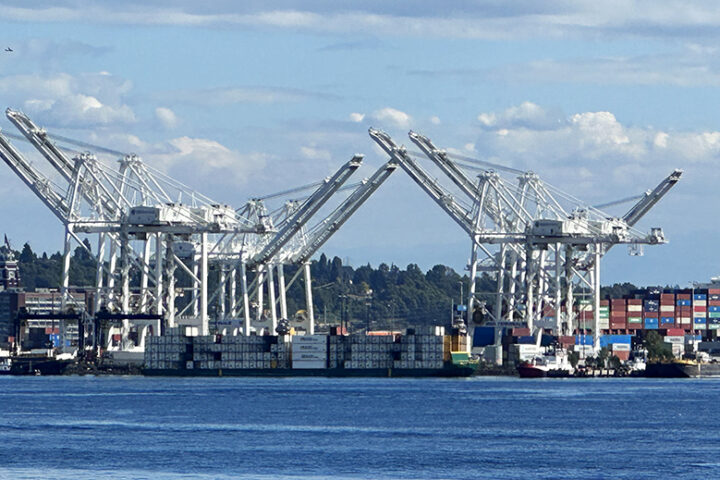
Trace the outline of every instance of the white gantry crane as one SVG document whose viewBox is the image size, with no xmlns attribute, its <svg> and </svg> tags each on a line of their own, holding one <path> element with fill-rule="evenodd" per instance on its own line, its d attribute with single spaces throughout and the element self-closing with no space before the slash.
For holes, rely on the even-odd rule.
<svg viewBox="0 0 720 480">
<path fill-rule="evenodd" d="M 428 173 L 405 147 L 399 146 L 384 132 L 370 128 L 369 135 L 470 237 L 472 246 L 470 263 L 471 289 L 468 301 L 468 320 L 472 322 L 479 274 L 491 272 L 496 278 L 495 300 L 490 308 L 484 310 L 496 325 L 508 322 L 522 321 L 532 329 L 548 309 L 554 314 L 556 333 L 572 333 L 576 324 L 575 297 L 581 294 L 591 297 L 594 308 L 593 333 L 598 336 L 600 288 L 600 258 L 615 244 L 641 245 L 665 243 L 662 230 L 654 228 L 646 235 L 632 228 L 670 189 L 680 179 L 681 171 L 676 170 L 651 192 L 647 193 L 623 218 L 614 218 L 545 183 L 536 174 L 464 158 L 470 165 L 453 161 L 448 153 L 435 147 L 428 138 L 410 131 L 410 140 L 442 171 L 460 191 L 463 201 L 457 198 Z M 467 175 L 466 170 L 481 170 L 475 182 Z"/>
<path fill-rule="evenodd" d="M 156 318 L 166 317 L 169 326 L 175 326 L 176 300 L 175 270 L 184 270 L 192 280 L 193 298 L 198 300 L 197 324 L 202 332 L 208 332 L 208 258 L 223 237 L 255 233 L 263 227 L 237 214 L 234 209 L 213 201 L 143 163 L 139 156 L 121 154 L 118 168 L 112 168 L 89 154 L 80 154 L 70 158 L 52 142 L 47 132 L 39 128 L 24 114 L 8 109 L 6 113 L 10 120 L 42 155 L 56 172 L 55 179 L 35 167 L 13 146 L 5 135 L 0 135 L 0 156 L 62 222 L 65 228 L 65 244 L 62 280 L 63 308 L 70 298 L 69 282 L 71 243 L 73 239 L 85 248 L 78 234 L 97 235 L 98 241 L 95 310 L 108 309 L 122 319 L 122 344 L 128 343 L 129 320 L 134 315 L 153 314 Z M 199 253 L 187 262 L 179 257 L 180 247 L 187 243 L 199 246 Z M 140 279 L 131 287 L 133 275 Z M 157 329 L 164 327 L 155 321 Z"/>
<path fill-rule="evenodd" d="M 63 309 L 73 302 L 70 285 L 71 248 L 73 241 L 87 249 L 82 237 L 97 236 L 97 269 L 93 310 L 98 317 L 114 319 L 116 325 L 111 332 L 120 333 L 121 341 L 110 348 L 125 350 L 143 349 L 142 340 L 151 325 L 158 334 L 165 326 L 192 325 L 203 335 L 209 332 L 211 312 L 217 318 L 242 315 L 242 331 L 251 333 L 251 296 L 255 303 L 255 320 L 260 321 L 265 311 L 265 290 L 271 319 L 268 329 L 274 330 L 277 323 L 276 307 L 279 302 L 281 318 L 287 318 L 286 291 L 300 274 L 304 274 L 309 330 L 314 328 L 309 259 L 384 181 L 395 168 L 394 162 L 388 162 L 371 177 L 353 185 L 343 186 L 362 163 L 362 155 L 356 155 L 332 176 L 314 184 L 282 192 L 287 194 L 311 188 L 315 191 L 304 200 L 288 201 L 279 212 L 268 212 L 262 198 L 251 200 L 238 210 L 214 201 L 149 166 L 139 157 L 47 133 L 23 113 L 9 109 L 5 113 L 23 136 L 0 134 L 0 155 L 8 165 L 60 220 L 65 230 L 62 287 Z M 9 137 L 25 139 L 40 153 L 50 168 L 37 168 L 10 142 Z M 342 190 L 353 190 L 348 197 L 312 227 L 308 226 L 332 197 Z M 117 165 L 108 164 L 94 155 L 63 146 L 69 144 L 116 156 Z M 294 265 L 298 267 L 295 275 L 286 286 L 283 265 Z M 140 325 L 144 330 L 137 335 L 140 341 L 136 346 L 129 338 L 130 329 Z M 218 282 L 211 292 L 209 274 L 212 267 L 218 272 Z M 248 268 L 255 274 L 252 284 L 248 285 Z M 209 310 L 214 301 L 218 305 L 214 313 Z M 278 284 L 276 296 L 275 270 Z"/>
</svg>

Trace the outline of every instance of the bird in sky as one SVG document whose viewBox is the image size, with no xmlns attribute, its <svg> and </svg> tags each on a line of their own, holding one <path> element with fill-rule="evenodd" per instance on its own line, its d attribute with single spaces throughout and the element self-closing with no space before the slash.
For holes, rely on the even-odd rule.
<svg viewBox="0 0 720 480">
<path fill-rule="evenodd" d="M 13 52 L 13 49 L 9 47 L 6 47 L 5 50 L 7 52 Z"/>
</svg>

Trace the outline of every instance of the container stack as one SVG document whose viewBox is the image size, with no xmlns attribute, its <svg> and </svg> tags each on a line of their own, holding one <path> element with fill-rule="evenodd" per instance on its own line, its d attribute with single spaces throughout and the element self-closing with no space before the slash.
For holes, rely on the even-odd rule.
<svg viewBox="0 0 720 480">
<path fill-rule="evenodd" d="M 604 335 L 600 337 L 600 346 L 609 349 L 613 355 L 618 357 L 621 360 L 628 360 L 631 352 L 631 340 L 632 336 L 627 334 L 615 334 L 613 335 Z"/>
<path fill-rule="evenodd" d="M 593 354 L 594 348 L 594 339 L 593 335 L 581 334 L 575 336 L 575 344 L 573 350 L 578 353 L 582 356 L 588 356 Z"/>
<path fill-rule="evenodd" d="M 643 299 L 627 299 L 627 328 L 630 330 L 639 330 L 643 329 L 643 319 L 642 315 L 643 311 Z"/>
<path fill-rule="evenodd" d="M 707 326 L 708 330 L 716 330 L 720 329 L 720 289 L 708 289 L 708 293 L 707 295 L 708 299 Z"/>
<path fill-rule="evenodd" d="M 677 357 L 681 356 L 685 350 L 685 337 L 683 328 L 669 328 L 666 333 L 666 335 L 664 338 L 665 343 L 669 344 L 671 347 L 673 355 Z"/>
<path fill-rule="evenodd" d="M 611 303 L 610 315 L 610 324 L 609 328 L 612 330 L 625 330 L 627 327 L 627 304 L 625 299 L 612 299 L 610 303 Z"/>
<path fill-rule="evenodd" d="M 599 321 L 598 328 L 601 330 L 605 330 L 610 328 L 610 300 L 601 300 L 599 310 Z"/>
<path fill-rule="evenodd" d="M 647 298 L 643 300 L 643 325 L 644 329 L 659 329 L 659 319 L 660 301 L 659 297 L 653 296 L 654 297 Z"/>
<path fill-rule="evenodd" d="M 351 345 L 350 358 L 345 360 L 344 364 L 344 368 L 355 369 L 388 368 L 394 367 L 393 362 L 395 358 L 400 358 L 401 347 L 393 335 L 374 336 L 360 335 L 351 336 Z"/>
<path fill-rule="evenodd" d="M 707 294 L 699 292 L 693 293 L 693 330 L 698 331 L 704 331 L 707 327 Z"/>
<path fill-rule="evenodd" d="M 444 353 L 444 327 L 427 326 L 408 329 L 406 335 L 400 338 L 400 347 L 401 351 L 399 360 L 393 360 L 393 368 L 442 368 Z M 459 337 L 450 335 L 455 338 L 455 342 L 460 342 Z M 451 346 L 453 341 L 451 337 Z M 455 344 L 460 347 L 459 343 Z"/>
<path fill-rule="evenodd" d="M 665 293 L 660 295 L 659 313 L 660 319 L 659 324 L 659 328 L 675 328 L 675 315 L 676 305 L 675 294 L 669 294 Z"/>
<path fill-rule="evenodd" d="M 287 368 L 289 361 L 287 337 L 283 336 L 251 336 L 217 335 L 189 337 L 192 341 L 192 364 L 189 360 L 185 368 L 190 369 L 252 369 Z"/>
<path fill-rule="evenodd" d="M 675 327 L 690 330 L 693 324 L 692 309 L 692 293 L 678 293 L 676 296 L 675 326 Z"/>
<path fill-rule="evenodd" d="M 350 338 L 338 327 L 333 327 L 329 337 L 328 368 L 340 368 L 344 367 L 346 360 L 349 361 L 351 357 L 351 345 Z"/>
<path fill-rule="evenodd" d="M 323 369 L 328 367 L 328 335 L 300 335 L 298 336 L 293 336 L 292 343 L 292 369 Z"/>
<path fill-rule="evenodd" d="M 185 369 L 192 356 L 192 338 L 181 335 L 180 328 L 167 328 L 165 336 L 151 336 L 145 338 L 145 346 L 144 359 L 146 367 L 154 369 Z"/>
</svg>

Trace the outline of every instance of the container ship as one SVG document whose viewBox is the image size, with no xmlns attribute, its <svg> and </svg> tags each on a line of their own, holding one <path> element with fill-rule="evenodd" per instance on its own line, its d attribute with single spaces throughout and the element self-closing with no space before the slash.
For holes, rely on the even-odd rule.
<svg viewBox="0 0 720 480">
<path fill-rule="evenodd" d="M 171 328 L 162 336 L 149 337 L 147 341 L 143 374 L 149 376 L 278 376 L 367 377 L 467 377 L 474 373 L 475 368 L 468 360 L 466 335 L 457 334 L 444 335 L 444 327 L 420 327 L 408 330 L 404 335 L 391 332 L 380 334 L 347 335 L 337 329 L 328 334 L 260 336 L 223 335 L 185 336 L 178 328 Z"/>
</svg>

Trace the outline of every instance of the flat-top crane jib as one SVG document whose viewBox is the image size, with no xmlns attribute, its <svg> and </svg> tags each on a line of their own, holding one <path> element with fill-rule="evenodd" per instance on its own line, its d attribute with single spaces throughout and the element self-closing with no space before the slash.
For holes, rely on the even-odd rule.
<svg viewBox="0 0 720 480">
<path fill-rule="evenodd" d="M 675 169 L 671 174 L 660 182 L 657 187 L 647 194 L 623 216 L 623 220 L 630 226 L 634 226 L 654 205 L 658 203 L 681 178 L 683 171 L 679 169 Z"/>
<path fill-rule="evenodd" d="M 324 220 L 320 229 L 312 235 L 307 243 L 293 258 L 293 263 L 306 263 L 322 246 L 367 200 L 387 179 L 397 169 L 397 163 L 391 159 L 382 166 L 368 179 L 359 186 L 329 217 Z"/>
<path fill-rule="evenodd" d="M 416 183 L 468 234 L 474 235 L 475 229 L 470 213 L 457 203 L 451 194 L 446 190 L 426 172 L 411 158 L 404 147 L 397 146 L 388 134 L 370 127 L 369 132 L 370 137 L 393 159 L 397 162 Z"/>
<path fill-rule="evenodd" d="M 272 240 L 252 259 L 252 263 L 259 264 L 266 263 L 279 252 L 279 251 L 335 193 L 361 165 L 363 159 L 362 155 L 357 154 L 345 164 L 331 177 L 325 182 L 292 214 Z"/>
</svg>

